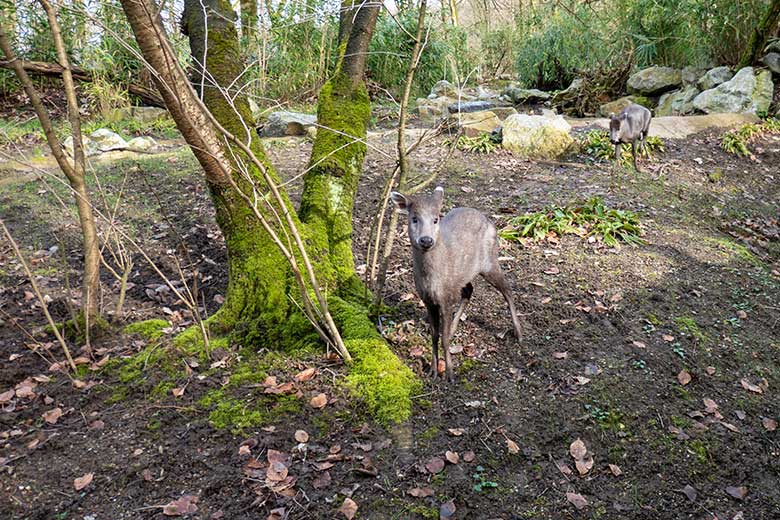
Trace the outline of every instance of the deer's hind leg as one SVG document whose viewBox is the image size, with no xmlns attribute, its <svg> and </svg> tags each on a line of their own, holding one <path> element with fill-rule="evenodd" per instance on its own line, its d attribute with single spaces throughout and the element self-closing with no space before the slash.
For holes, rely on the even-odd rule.
<svg viewBox="0 0 780 520">
<path fill-rule="evenodd" d="M 441 328 L 441 309 L 438 305 L 426 303 L 430 323 L 432 330 L 432 362 L 430 371 L 430 375 L 434 380 L 438 378 L 438 361 L 439 357 L 438 352 Z"/>
<path fill-rule="evenodd" d="M 466 286 L 461 289 L 461 300 L 459 304 L 456 312 L 453 318 L 451 334 L 454 337 L 456 331 L 462 315 L 469 303 L 474 289 L 472 283 L 468 283 Z"/>
<path fill-rule="evenodd" d="M 482 273 L 483 278 L 501 293 L 508 305 L 510 312 L 516 337 L 518 341 L 521 339 L 521 329 L 514 303 L 512 295 L 503 273 L 496 261 L 495 267 L 488 272 Z"/>
</svg>

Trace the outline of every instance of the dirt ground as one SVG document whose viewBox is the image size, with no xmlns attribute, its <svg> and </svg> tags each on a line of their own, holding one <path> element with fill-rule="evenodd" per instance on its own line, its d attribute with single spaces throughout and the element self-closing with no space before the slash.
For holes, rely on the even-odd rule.
<svg viewBox="0 0 780 520">
<path fill-rule="evenodd" d="M 665 141 L 666 152 L 645 165 L 645 173 L 615 172 L 576 156 L 560 164 L 529 162 L 500 151 L 481 156 L 455 151 L 437 181 L 446 188 L 446 207 L 471 206 L 488 213 L 501 228 L 514 215 L 599 195 L 610 206 L 638 212 L 647 244 L 613 249 L 575 236 L 539 243 L 503 243 L 501 252 L 524 327 L 523 340 L 515 342 L 504 300 L 481 280 L 456 338 L 457 383 L 428 382 L 429 335 L 423 311 L 413 293 L 408 246 L 395 248 L 386 300 L 393 308 L 378 321 L 395 352 L 425 380 L 409 423 L 385 428 L 374 423 L 342 387 L 343 367 L 319 353 L 288 359 L 269 346 L 256 353 L 263 371 L 283 384 L 308 367 L 317 369 L 313 379 L 295 382 L 292 395 L 269 395 L 267 381 L 229 387 L 248 415 L 259 409 L 268 420 L 245 429 L 217 429 L 203 396 L 224 386 L 240 360 L 233 351 L 214 352 L 215 365 L 205 366 L 183 357 L 177 376 L 143 365 L 141 382 L 123 384 L 119 359 L 138 353 L 149 341 L 122 331 L 122 323 L 151 318 L 171 319 L 158 348 L 192 320 L 137 252 L 126 306 L 112 333 L 94 341 L 94 360 L 86 360 L 77 385 L 49 365 L 63 356 L 45 325 L 24 273 L 5 239 L 0 245 L 0 519 L 159 519 L 178 511 L 170 503 L 181 497 L 198 497 L 191 519 L 344 518 L 337 510 L 348 496 L 358 506 L 356 518 L 591 519 L 780 519 L 780 363 L 780 139 L 768 135 L 754 144 L 755 160 L 737 158 L 721 151 L 716 133 L 704 133 L 682 141 Z M 169 153 L 101 165 L 98 176 L 109 204 L 123 193 L 119 218 L 167 275 L 177 278 L 174 258 L 182 259 L 185 275 L 197 268 L 206 313 L 216 310 L 226 285 L 225 251 L 198 168 L 187 150 L 172 148 Z M 79 236 L 71 211 L 60 206 L 55 195 L 64 193 L 52 176 L 0 170 L 0 215 L 24 249 L 56 320 L 69 317 L 68 300 L 78 297 Z M 355 257 L 363 265 L 369 223 L 394 156 L 394 136 L 372 137 L 355 211 Z M 311 143 L 292 137 L 268 143 L 269 154 L 286 179 L 305 169 Z M 421 147 L 412 160 L 415 173 L 432 172 L 447 151 L 441 137 Z M 104 270 L 106 309 L 116 300 L 116 281 Z M 285 474 L 268 485 L 269 465 L 280 460 Z M 310 398 L 323 391 L 330 398 L 324 409 L 310 407 Z M 92 473 L 91 483 L 76 491 L 73 480 Z M 194 505 L 184 498 L 178 512 Z"/>
</svg>

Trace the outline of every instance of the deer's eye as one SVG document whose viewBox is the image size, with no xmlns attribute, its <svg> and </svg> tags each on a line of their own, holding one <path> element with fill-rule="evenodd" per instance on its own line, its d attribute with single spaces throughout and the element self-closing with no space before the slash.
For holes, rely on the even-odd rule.
<svg viewBox="0 0 780 520">
<path fill-rule="evenodd" d="M 416 224 L 418 223 L 418 219 L 415 217 L 412 218 L 412 223 Z"/>
<path fill-rule="evenodd" d="M 439 220 L 438 216 L 437 218 L 436 216 L 433 221 L 434 224 L 438 224 Z"/>
</svg>

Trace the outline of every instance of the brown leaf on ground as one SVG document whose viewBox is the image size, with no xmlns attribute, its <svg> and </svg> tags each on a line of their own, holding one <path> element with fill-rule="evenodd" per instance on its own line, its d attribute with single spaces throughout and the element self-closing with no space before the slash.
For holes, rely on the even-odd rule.
<svg viewBox="0 0 780 520">
<path fill-rule="evenodd" d="M 163 506 L 163 514 L 167 516 L 180 516 L 197 512 L 198 508 L 196 504 L 199 498 L 198 496 L 190 495 L 185 495 Z"/>
<path fill-rule="evenodd" d="M 452 464 L 458 464 L 460 460 L 459 453 L 455 452 L 449 450 L 445 452 L 445 456 L 446 460 Z"/>
<path fill-rule="evenodd" d="M 57 407 L 42 414 L 43 419 L 50 424 L 56 424 L 59 419 L 63 414 L 62 408 Z"/>
<path fill-rule="evenodd" d="M 289 462 L 290 458 L 289 454 L 277 450 L 269 449 L 267 452 L 267 459 L 269 463 L 280 462 L 286 465 Z"/>
<path fill-rule="evenodd" d="M 294 433 L 294 437 L 296 441 L 300 443 L 304 443 L 308 442 L 309 438 L 309 434 L 304 430 L 298 430 Z"/>
<path fill-rule="evenodd" d="M 449 519 L 453 517 L 456 511 L 456 507 L 453 500 L 450 500 L 440 505 L 439 518 L 441 520 L 445 520 Z"/>
<path fill-rule="evenodd" d="M 510 454 L 518 454 L 520 450 L 519 446 L 513 441 L 508 438 L 506 439 L 507 449 Z"/>
<path fill-rule="evenodd" d="M 570 448 L 570 453 L 572 457 L 576 460 L 583 459 L 587 453 L 587 449 L 584 443 L 581 439 L 577 438 L 574 442 L 571 443 Z"/>
<path fill-rule="evenodd" d="M 745 389 L 751 392 L 758 394 L 763 394 L 763 390 L 760 386 L 752 384 L 748 380 L 744 378 L 740 380 L 741 386 Z"/>
<path fill-rule="evenodd" d="M 315 478 L 312 484 L 315 489 L 322 489 L 328 487 L 331 483 L 331 476 L 328 471 L 324 471 L 319 477 Z"/>
<path fill-rule="evenodd" d="M 433 475 L 442 471 L 445 465 L 445 463 L 443 459 L 439 457 L 434 457 L 428 461 L 425 465 L 426 470 Z"/>
<path fill-rule="evenodd" d="M 587 500 L 580 494 L 575 493 L 571 492 L 566 492 L 566 498 L 568 502 L 575 506 L 576 510 L 581 510 L 585 508 L 588 504 Z"/>
<path fill-rule="evenodd" d="M 736 486 L 728 486 L 725 490 L 727 494 L 734 498 L 738 500 L 743 500 L 747 494 L 749 490 L 743 486 L 734 487 Z"/>
<path fill-rule="evenodd" d="M 457 437 L 463 435 L 466 431 L 462 428 L 451 428 L 447 430 L 450 434 Z"/>
<path fill-rule="evenodd" d="M 562 460 L 558 460 L 560 461 L 554 461 L 554 463 L 559 471 L 563 474 L 567 476 L 573 474 L 572 469 Z"/>
<path fill-rule="evenodd" d="M 182 387 L 178 388 L 174 388 L 171 390 L 174 397 L 180 397 L 184 394 L 185 390 L 186 387 Z"/>
<path fill-rule="evenodd" d="M 709 375 L 711 376 L 715 374 L 716 370 L 715 367 L 711 366 L 709 366 L 705 368 L 705 372 Z"/>
<path fill-rule="evenodd" d="M 16 392 L 14 389 L 11 389 L 5 392 L 1 393 L 0 394 L 0 404 L 6 403 L 8 402 L 15 396 Z"/>
<path fill-rule="evenodd" d="M 292 393 L 295 389 L 294 383 L 290 382 L 285 383 L 265 388 L 264 393 L 268 394 L 279 395 Z"/>
<path fill-rule="evenodd" d="M 316 409 L 320 409 L 327 405 L 327 394 L 321 393 L 314 397 L 310 401 L 310 406 Z"/>
<path fill-rule="evenodd" d="M 241 445 L 238 451 L 239 455 L 243 456 L 250 455 L 251 451 L 250 447 L 247 445 Z"/>
<path fill-rule="evenodd" d="M 312 367 L 313 368 L 308 368 L 300 372 L 294 376 L 294 379 L 299 382 L 304 382 L 310 380 L 317 375 L 317 369 Z"/>
<path fill-rule="evenodd" d="M 79 491 L 85 488 L 92 482 L 95 473 L 89 472 L 80 477 L 74 479 L 73 483 L 75 491 Z"/>
<path fill-rule="evenodd" d="M 777 428 L 777 423 L 775 419 L 765 417 L 763 418 L 762 419 L 762 424 L 767 431 L 775 431 Z"/>
<path fill-rule="evenodd" d="M 714 413 L 717 411 L 718 407 L 717 403 L 713 400 L 708 398 L 704 398 L 703 403 L 705 407 L 705 411 L 708 413 Z"/>
<path fill-rule="evenodd" d="M 288 468 L 284 463 L 280 462 L 272 462 L 268 467 L 266 473 L 267 480 L 273 482 L 278 482 L 282 481 L 287 478 L 288 474 Z"/>
<path fill-rule="evenodd" d="M 434 492 L 433 488 L 427 487 L 419 488 L 418 486 L 407 491 L 408 494 L 416 498 L 422 498 L 426 497 L 433 496 Z"/>
<path fill-rule="evenodd" d="M 690 374 L 687 370 L 683 369 L 677 375 L 677 379 L 680 384 L 684 386 L 691 382 L 691 376 Z"/>
<path fill-rule="evenodd" d="M 666 334 L 663 334 L 662 337 L 663 340 L 667 342 L 671 342 L 675 340 L 674 336 Z"/>
<path fill-rule="evenodd" d="M 338 510 L 339 514 L 340 513 L 349 520 L 352 520 L 356 513 L 358 509 L 358 504 L 350 498 L 345 498 L 345 499 L 342 505 Z"/>
<path fill-rule="evenodd" d="M 266 520 L 284 520 L 286 517 L 286 512 L 284 507 L 279 507 L 281 508 L 276 508 L 270 511 L 268 516 Z"/>
<path fill-rule="evenodd" d="M 634 340 L 633 342 L 632 340 L 632 345 L 638 348 L 642 349 L 646 349 L 646 344 L 640 341 Z"/>
<path fill-rule="evenodd" d="M 262 386 L 269 387 L 277 386 L 277 380 L 276 376 L 268 375 L 265 379 L 262 384 Z"/>
<path fill-rule="evenodd" d="M 474 461 L 475 459 L 475 454 L 474 452 L 469 450 L 469 451 L 464 452 L 462 458 L 465 462 L 469 463 Z"/>
<path fill-rule="evenodd" d="M 551 355 L 556 359 L 561 359 L 559 360 L 566 359 L 568 356 L 568 352 L 555 352 Z"/>
<path fill-rule="evenodd" d="M 686 485 L 682 490 L 682 492 L 691 502 L 695 502 L 697 498 L 698 494 L 696 489 L 690 485 Z"/>
<path fill-rule="evenodd" d="M 594 460 L 593 457 L 589 457 L 586 459 L 579 459 L 575 461 L 575 465 L 577 470 L 581 476 L 586 475 L 592 468 L 594 464 Z"/>
<path fill-rule="evenodd" d="M 609 468 L 612 474 L 616 477 L 621 476 L 623 473 L 620 467 L 614 464 L 608 464 Z"/>
</svg>

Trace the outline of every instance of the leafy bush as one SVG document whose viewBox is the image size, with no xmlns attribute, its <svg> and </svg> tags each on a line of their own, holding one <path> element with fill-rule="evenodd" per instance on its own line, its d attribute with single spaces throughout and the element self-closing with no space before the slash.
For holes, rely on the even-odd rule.
<svg viewBox="0 0 780 520">
<path fill-rule="evenodd" d="M 748 144 L 758 136 L 769 133 L 776 133 L 780 132 L 780 119 L 770 118 L 759 124 L 746 124 L 739 128 L 725 133 L 721 138 L 721 148 L 727 152 L 742 157 L 747 157 L 753 155 L 748 146 Z"/>
<path fill-rule="evenodd" d="M 470 54 L 468 50 L 465 30 L 447 25 L 439 25 L 429 16 L 426 22 L 427 40 L 422 52 L 414 80 L 412 91 L 413 96 L 426 95 L 431 87 L 438 81 L 444 79 L 462 83 L 476 67 L 476 61 Z M 368 72 L 370 78 L 397 96 L 402 92 L 414 42 L 410 35 L 416 34 L 418 11 L 414 9 L 408 9 L 397 17 L 405 31 L 400 30 L 392 18 L 383 14 L 378 21 L 369 49 Z"/>
<path fill-rule="evenodd" d="M 610 141 L 608 132 L 603 130 L 591 130 L 584 135 L 580 142 L 581 149 L 589 156 L 598 161 L 605 162 L 614 160 L 614 146 Z M 646 147 L 648 152 L 651 156 L 657 153 L 664 153 L 664 147 L 661 139 L 655 136 L 648 136 L 646 140 Z M 620 164 L 624 166 L 630 166 L 632 163 L 632 158 L 630 145 L 625 145 L 621 147 L 621 157 Z"/>
<path fill-rule="evenodd" d="M 479 154 L 488 154 L 496 150 L 499 144 L 493 136 L 492 134 L 484 133 L 474 137 L 470 137 L 463 135 L 459 136 L 456 145 L 459 150 Z M 444 143 L 451 146 L 452 140 L 449 139 Z"/>
<path fill-rule="evenodd" d="M 512 218 L 507 226 L 499 232 L 503 239 L 516 241 L 526 238 L 536 241 L 552 236 L 559 237 L 565 234 L 574 234 L 580 236 L 592 236 L 603 241 L 608 246 L 617 247 L 620 241 L 630 244 L 642 244 L 640 222 L 636 214 L 630 211 L 606 208 L 601 198 L 593 197 L 583 204 L 560 207 L 551 206 L 539 212 L 522 215 Z"/>
</svg>

